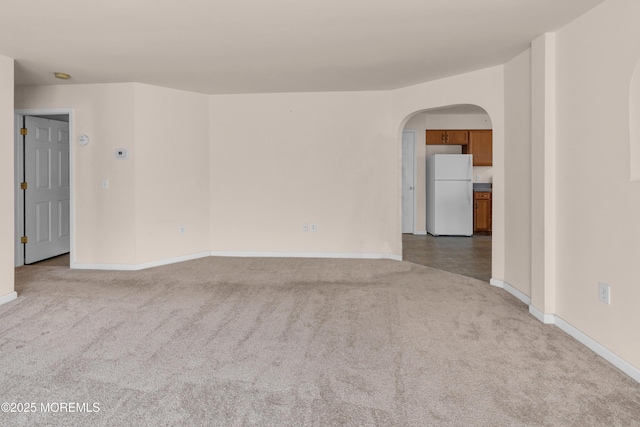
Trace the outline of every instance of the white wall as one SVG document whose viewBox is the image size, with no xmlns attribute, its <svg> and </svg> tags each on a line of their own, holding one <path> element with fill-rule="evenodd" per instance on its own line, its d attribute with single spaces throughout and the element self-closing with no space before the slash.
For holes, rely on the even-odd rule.
<svg viewBox="0 0 640 427">
<path fill-rule="evenodd" d="M 17 88 L 15 108 L 22 109 L 72 108 L 74 112 L 74 135 L 85 134 L 90 137 L 90 144 L 84 147 L 74 145 L 75 157 L 71 160 L 75 171 L 75 245 L 72 249 L 72 265 L 79 267 L 112 268 L 134 268 L 142 264 L 187 256 L 209 251 L 208 96 L 132 83 L 119 84 L 38 86 Z M 119 148 L 128 148 L 130 157 L 126 160 L 115 159 L 115 150 Z M 109 179 L 109 189 L 102 189 L 102 179 Z M 186 235 L 179 235 L 180 225 L 186 226 Z"/>
<path fill-rule="evenodd" d="M 399 146 L 396 137 L 397 123 L 390 121 L 390 92 L 341 92 L 337 93 L 306 93 L 211 96 L 210 126 L 211 142 L 211 248 L 216 253 L 237 253 L 322 254 L 329 257 L 347 253 L 353 256 L 401 256 L 401 240 Z M 303 223 L 317 223 L 317 232 L 302 232 Z"/>
<path fill-rule="evenodd" d="M 557 67 L 556 38 L 554 33 L 545 33 L 532 41 L 531 48 L 531 258 L 531 305 L 530 310 L 545 321 L 549 321 L 549 317 L 556 312 L 556 295 L 555 288 L 557 281 L 557 258 L 556 254 L 557 244 L 557 149 L 557 90 L 556 73 Z"/>
<path fill-rule="evenodd" d="M 557 273 L 556 308 L 559 316 L 640 369 L 640 313 L 638 309 L 640 268 L 640 183 L 630 181 L 629 148 L 629 90 L 633 70 L 640 57 L 640 26 L 638 22 L 640 3 L 636 0 L 609 0 L 557 32 Z M 612 286 L 612 302 L 609 306 L 598 301 L 598 284 L 599 280 Z"/>
<path fill-rule="evenodd" d="M 14 91 L 14 60 L 0 55 L 0 138 L 5 148 L 5 154 L 0 157 L 0 200 L 3 200 L 0 204 L 0 303 L 9 301 L 15 296 L 14 289 L 14 213 L 13 209 L 14 191 L 14 143 L 13 103 Z"/>
<path fill-rule="evenodd" d="M 208 96 L 199 94 L 147 85 L 135 84 L 135 207 L 136 263 L 141 264 L 209 252 L 210 218 L 209 204 L 210 194 L 209 169 L 209 131 Z M 186 233 L 180 234 L 180 226 L 185 226 Z"/>
<path fill-rule="evenodd" d="M 526 295 L 531 297 L 531 103 L 531 49 L 527 50 L 505 64 L 505 218 L 505 281 Z"/>
<path fill-rule="evenodd" d="M 427 129 L 491 129 L 492 127 L 490 117 L 486 114 L 445 114 L 432 111 L 424 113 L 426 121 Z"/>
<path fill-rule="evenodd" d="M 457 76 L 400 89 L 392 92 L 393 121 L 399 125 L 396 138 L 400 140 L 402 131 L 410 118 L 417 112 L 444 106 L 467 104 L 475 105 L 484 109 L 490 117 L 493 131 L 493 193 L 492 278 L 504 280 L 504 242 L 505 238 L 504 225 L 504 185 L 505 181 L 504 170 L 505 161 L 504 156 L 504 75 L 502 65 Z M 418 185 L 424 186 L 425 175 L 423 166 L 418 163 Z M 417 142 L 424 147 L 424 140 Z M 419 202 L 418 207 L 423 208 L 424 204 Z M 425 215 L 420 211 L 418 218 Z M 400 187 L 398 186 L 398 201 Z"/>
<path fill-rule="evenodd" d="M 630 176 L 633 181 L 640 181 L 640 58 L 635 67 L 630 89 L 629 103 L 630 139 Z"/>
<path fill-rule="evenodd" d="M 73 135 L 87 134 L 91 143 L 83 147 L 73 142 L 75 155 L 71 162 L 75 172 L 74 185 L 75 245 L 72 249 L 72 264 L 111 264 L 120 265 L 135 264 L 135 214 L 134 210 L 135 192 L 134 84 L 101 84 L 97 85 L 60 85 L 29 87 L 17 87 L 15 109 L 34 109 L 69 108 L 73 109 L 75 128 L 71 130 Z M 131 149 L 131 159 L 124 161 L 115 159 L 115 150 L 122 147 Z M 109 189 L 102 189 L 102 179 L 109 179 Z"/>
</svg>

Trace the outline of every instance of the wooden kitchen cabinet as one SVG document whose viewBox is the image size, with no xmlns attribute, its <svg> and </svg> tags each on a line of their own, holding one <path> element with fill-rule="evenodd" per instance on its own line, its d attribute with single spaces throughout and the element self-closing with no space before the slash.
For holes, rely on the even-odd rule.
<svg viewBox="0 0 640 427">
<path fill-rule="evenodd" d="M 426 145 L 467 145 L 469 140 L 469 130 L 426 130 Z"/>
<path fill-rule="evenodd" d="M 474 192 L 474 233 L 479 232 L 491 232 L 492 228 L 492 192 Z"/>
<path fill-rule="evenodd" d="M 462 154 L 473 154 L 473 166 L 492 166 L 492 130 L 469 130 L 469 140 L 468 145 L 462 148 Z"/>
</svg>

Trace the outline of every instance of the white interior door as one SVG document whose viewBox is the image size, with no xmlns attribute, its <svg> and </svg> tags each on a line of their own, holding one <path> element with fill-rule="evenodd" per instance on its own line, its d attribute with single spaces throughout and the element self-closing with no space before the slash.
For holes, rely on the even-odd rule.
<svg viewBox="0 0 640 427">
<path fill-rule="evenodd" d="M 24 195 L 25 205 L 25 236 L 29 239 L 25 246 L 25 265 L 70 252 L 70 183 L 69 128 L 68 123 L 25 115 L 25 127 L 28 133 L 25 137 L 24 158 L 25 181 L 28 185 Z"/>
<path fill-rule="evenodd" d="M 415 183 L 415 132 L 403 132 L 402 137 L 402 233 L 414 233 L 414 205 Z"/>
</svg>

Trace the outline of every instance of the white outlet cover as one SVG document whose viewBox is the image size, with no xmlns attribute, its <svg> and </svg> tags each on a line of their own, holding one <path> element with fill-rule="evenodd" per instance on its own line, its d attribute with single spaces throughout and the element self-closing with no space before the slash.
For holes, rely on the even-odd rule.
<svg viewBox="0 0 640 427">
<path fill-rule="evenodd" d="M 599 283 L 599 299 L 600 301 L 610 305 L 611 303 L 611 290 L 610 286 L 604 283 L 600 282 Z"/>
</svg>

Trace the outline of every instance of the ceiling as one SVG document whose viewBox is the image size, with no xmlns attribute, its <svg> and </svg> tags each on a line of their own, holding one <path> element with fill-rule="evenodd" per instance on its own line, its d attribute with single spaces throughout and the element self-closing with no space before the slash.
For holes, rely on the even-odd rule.
<svg viewBox="0 0 640 427">
<path fill-rule="evenodd" d="M 98 1 L 76 0 L 1 0 L 0 5 L 0 54 L 16 59 L 16 85 L 25 85 L 138 82 L 208 94 L 393 89 L 504 63 L 526 49 L 531 40 L 545 32 L 556 30 L 598 4 L 603 0 L 217 0 L 118 0 Z M 55 71 L 70 73 L 73 79 L 64 82 L 53 77 Z"/>
</svg>

